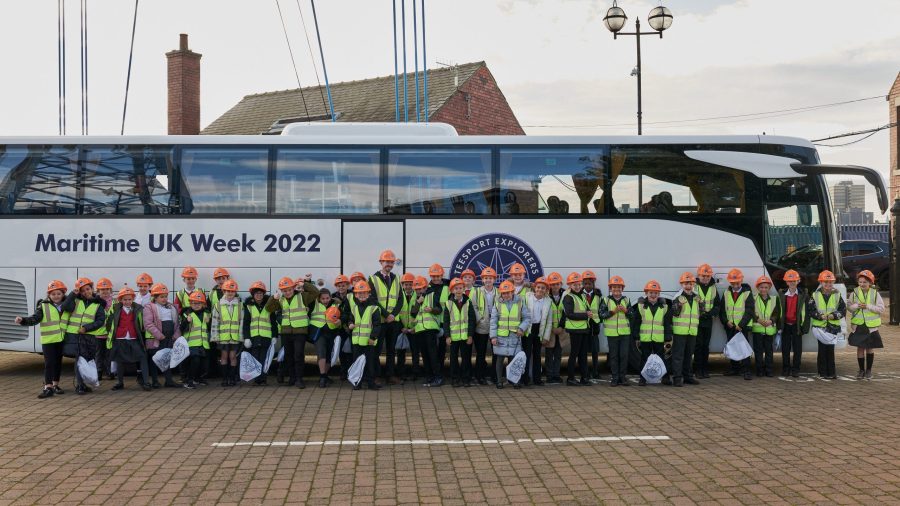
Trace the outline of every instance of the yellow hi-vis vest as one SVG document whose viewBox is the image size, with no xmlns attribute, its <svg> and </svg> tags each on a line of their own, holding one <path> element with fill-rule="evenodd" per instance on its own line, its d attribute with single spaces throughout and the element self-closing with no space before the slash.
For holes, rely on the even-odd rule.
<svg viewBox="0 0 900 506">
<path fill-rule="evenodd" d="M 78 334 L 79 328 L 93 322 L 95 318 L 96 314 L 100 307 L 98 303 L 85 304 L 82 299 L 76 299 L 76 307 L 69 317 L 66 330 L 67 333 Z M 87 333 L 87 335 L 102 336 L 106 336 L 106 329 L 104 325 L 99 328 Z"/>
<path fill-rule="evenodd" d="M 678 300 L 681 304 L 681 312 L 679 316 L 672 315 L 672 331 L 673 335 L 698 336 L 699 317 L 700 315 L 699 303 L 700 297 L 695 293 L 691 303 L 687 303 L 687 297 L 683 295 L 679 296 Z"/>
<path fill-rule="evenodd" d="M 639 331 L 640 342 L 655 342 L 659 343 L 664 342 L 665 338 L 664 329 L 664 318 L 668 310 L 668 306 L 662 303 L 654 314 L 648 305 L 644 304 L 639 304 L 638 309 L 641 315 L 641 323 Z"/>
<path fill-rule="evenodd" d="M 264 308 L 261 310 L 257 308 L 256 304 L 250 304 L 246 305 L 250 314 L 250 337 L 257 337 L 272 338 L 272 331 L 271 314 Z"/>
<path fill-rule="evenodd" d="M 699 296 L 702 302 L 701 312 L 705 313 L 706 312 L 713 308 L 717 294 L 717 289 L 715 284 L 711 284 L 708 288 L 704 289 L 704 287 L 698 283 L 695 291 Z"/>
<path fill-rule="evenodd" d="M 396 307 L 399 299 L 400 291 L 400 280 L 395 275 L 389 287 L 385 285 L 380 275 L 376 274 L 369 277 L 370 283 L 374 286 L 378 303 L 388 313 L 392 313 Z"/>
<path fill-rule="evenodd" d="M 398 317 L 403 328 L 410 329 L 414 328 L 415 324 L 415 319 L 411 314 L 411 310 L 414 303 L 417 298 L 417 294 L 413 291 L 411 296 L 401 292 L 400 299 L 401 309 Z"/>
<path fill-rule="evenodd" d="M 765 320 L 771 320 L 774 312 L 777 300 L 777 297 L 770 296 L 765 302 L 758 293 L 755 297 L 755 310 L 757 314 L 757 318 Z M 767 335 L 775 335 L 777 332 L 775 325 L 764 327 L 754 321 L 752 328 L 752 332 Z"/>
<path fill-rule="evenodd" d="M 624 312 L 619 311 L 611 317 L 604 319 L 604 333 L 608 337 L 630 336 L 630 325 L 627 316 Z M 623 296 L 618 303 L 611 297 L 605 297 L 604 299 L 608 308 L 614 308 L 620 306 L 630 307 L 629 299 Z"/>
<path fill-rule="evenodd" d="M 840 298 L 840 294 L 836 291 L 832 292 L 827 301 L 821 291 L 818 290 L 813 293 L 813 299 L 818 312 L 826 315 L 827 320 L 820 320 L 813 317 L 811 320 L 812 326 L 817 327 L 825 327 L 827 322 L 834 325 L 840 325 L 840 318 L 834 318 L 830 315 L 837 310 Z"/>
<path fill-rule="evenodd" d="M 509 305 L 505 302 L 498 300 L 495 303 L 497 304 L 499 315 L 497 327 L 497 335 L 500 337 L 506 337 L 518 330 L 522 322 L 524 303 L 520 300 Z"/>
<path fill-rule="evenodd" d="M 864 325 L 870 329 L 878 328 L 881 324 L 881 315 L 869 309 L 858 309 L 851 318 L 851 323 L 855 325 Z M 863 294 L 861 289 L 858 286 L 853 292 L 858 303 L 864 303 L 869 307 L 875 306 L 877 293 L 875 289 L 869 288 L 867 293 Z"/>
<path fill-rule="evenodd" d="M 564 299 L 567 296 L 573 299 L 574 305 L 574 312 L 578 313 L 582 313 L 588 310 L 586 302 L 582 294 L 578 294 L 570 292 L 562 298 Z M 588 329 L 588 320 L 578 320 L 566 319 L 565 324 L 566 330 L 582 331 Z"/>
<path fill-rule="evenodd" d="M 552 296 L 548 295 L 551 305 L 550 304 L 551 312 L 551 322 L 553 328 L 558 328 L 561 320 L 564 313 L 564 309 L 562 303 L 563 298 L 561 293 L 558 302 L 555 302 Z"/>
<path fill-rule="evenodd" d="M 421 308 L 428 307 L 434 308 L 434 292 L 431 292 L 425 295 L 424 300 L 416 317 L 414 332 L 421 332 L 429 330 L 435 330 L 439 329 L 439 324 L 435 315 L 431 313 L 423 312 Z"/>
<path fill-rule="evenodd" d="M 454 298 L 447 302 L 445 306 L 450 318 L 450 337 L 452 341 L 465 341 L 470 337 L 468 334 L 468 324 L 469 308 L 472 301 L 468 300 L 463 304 L 462 308 L 458 308 Z"/>
<path fill-rule="evenodd" d="M 309 324 L 314 327 L 318 328 L 322 328 L 327 325 L 329 329 L 337 329 L 341 327 L 340 322 L 336 323 L 327 322 L 326 313 L 328 308 L 335 305 L 334 303 L 330 303 L 327 307 L 317 300 L 314 305 L 312 312 L 310 314 Z"/>
<path fill-rule="evenodd" d="M 590 303 L 588 305 L 588 309 L 594 313 L 594 316 L 590 320 L 598 324 L 600 323 L 601 319 L 599 315 L 599 305 L 602 298 L 600 294 L 599 290 L 595 290 Z M 583 296 L 586 302 L 587 301 L 587 297 L 583 292 Z"/>
<path fill-rule="evenodd" d="M 362 346 L 369 346 L 369 340 L 372 336 L 373 327 L 372 320 L 372 316 L 376 310 L 380 310 L 377 306 L 373 305 L 366 306 L 361 315 L 359 312 L 359 305 L 354 305 L 353 310 L 352 308 L 355 327 L 352 331 L 351 341 L 353 345 Z"/>
<path fill-rule="evenodd" d="M 469 293 L 469 299 L 472 303 L 477 313 L 479 319 L 484 317 L 486 314 L 486 298 L 484 294 L 483 287 L 473 287 Z"/>
<path fill-rule="evenodd" d="M 307 309 L 302 302 L 302 295 L 298 293 L 288 301 L 283 297 L 279 299 L 282 311 L 281 327 L 302 328 L 307 327 L 309 323 Z"/>
<path fill-rule="evenodd" d="M 199 288 L 195 287 L 193 291 L 189 291 L 185 288 L 178 291 L 175 295 L 179 302 L 180 307 L 183 309 L 190 307 L 190 303 L 189 298 L 190 294 L 196 291 L 200 291 L 200 292 L 205 294 L 205 291 Z"/>
<path fill-rule="evenodd" d="M 219 314 L 218 335 L 219 342 L 227 343 L 232 341 L 237 342 L 241 342 L 240 331 L 241 305 L 238 300 L 238 303 L 230 306 L 223 303 L 224 299 L 220 299 L 217 308 Z M 229 312 L 229 306 L 231 309 Z"/>
<path fill-rule="evenodd" d="M 750 291 L 742 291 L 738 297 L 737 301 L 734 301 L 731 289 L 729 289 L 723 297 L 724 299 L 727 321 L 731 322 L 737 326 L 743 318 L 745 313 L 745 309 L 746 299 L 750 296 Z"/>
<path fill-rule="evenodd" d="M 65 330 L 70 316 L 68 312 L 61 313 L 53 303 L 44 301 L 42 304 L 42 309 L 43 317 L 40 323 L 40 340 L 41 344 L 50 344 L 63 342 Z"/>
<path fill-rule="evenodd" d="M 205 322 L 195 312 L 191 312 L 188 318 L 190 322 L 189 330 L 184 335 L 189 347 L 198 347 L 202 346 L 205 349 L 209 349 L 209 333 Z"/>
</svg>

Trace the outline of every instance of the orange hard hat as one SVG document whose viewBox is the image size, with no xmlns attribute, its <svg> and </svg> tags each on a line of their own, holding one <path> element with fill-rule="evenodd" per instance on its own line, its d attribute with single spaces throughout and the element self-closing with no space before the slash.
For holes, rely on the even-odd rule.
<svg viewBox="0 0 900 506">
<path fill-rule="evenodd" d="M 379 261 L 392 262 L 396 262 L 396 256 L 393 251 L 388 249 L 389 250 L 385 250 L 380 254 Z"/>
<path fill-rule="evenodd" d="M 512 282 L 508 280 L 504 281 L 500 284 L 499 289 L 500 293 L 511 293 L 515 291 L 515 288 Z"/>
<path fill-rule="evenodd" d="M 238 290 L 238 285 L 236 281 L 231 279 L 226 281 L 222 284 L 222 287 L 223 291 L 232 291 L 237 292 Z"/>
<path fill-rule="evenodd" d="M 836 279 L 834 275 L 831 271 L 827 270 L 824 270 L 819 274 L 818 279 L 819 282 L 834 282 Z"/>
<path fill-rule="evenodd" d="M 334 283 L 336 285 L 343 283 L 348 283 L 349 285 L 350 281 L 348 277 L 342 274 L 340 274 L 335 278 Z"/>
<path fill-rule="evenodd" d="M 52 280 L 47 287 L 47 292 L 48 294 L 53 291 L 60 290 L 64 292 L 67 292 L 67 287 L 62 281 L 58 280 Z"/>
<path fill-rule="evenodd" d="M 445 271 L 444 271 L 443 267 L 439 264 L 436 263 L 429 267 L 428 272 L 429 276 L 443 276 Z"/>
<path fill-rule="evenodd" d="M 292 278 L 288 277 L 282 277 L 278 283 L 278 290 L 285 290 L 293 288 L 297 285 Z"/>
<path fill-rule="evenodd" d="M 596 275 L 593 271 L 589 270 L 585 270 L 582 274 L 582 280 L 585 280 L 590 279 L 595 281 L 597 280 L 597 276 Z"/>
<path fill-rule="evenodd" d="M 93 286 L 93 281 L 88 278 L 84 277 L 76 279 L 75 288 L 76 291 L 80 291 L 84 286 L 88 286 L 89 285 Z"/>
<path fill-rule="evenodd" d="M 119 290 L 117 294 L 117 299 L 121 299 L 126 296 L 129 296 L 134 297 L 135 293 L 133 289 L 127 286 L 126 286 Z"/>
<path fill-rule="evenodd" d="M 152 287 L 150 291 L 151 295 L 155 296 L 159 295 L 168 294 L 169 292 L 168 288 L 164 284 L 160 283 L 155 283 Z"/>
<path fill-rule="evenodd" d="M 366 276 L 360 272 L 356 271 L 358 272 L 353 272 L 350 276 L 349 280 L 352 284 L 356 280 L 365 280 Z"/>
<path fill-rule="evenodd" d="M 646 283 L 644 290 L 645 292 L 652 291 L 657 291 L 657 292 L 661 291 L 661 287 L 659 283 L 655 280 L 651 280 Z"/>
<path fill-rule="evenodd" d="M 570 285 L 574 283 L 578 283 L 582 281 L 582 277 L 580 273 L 576 272 L 572 272 L 567 276 L 566 281 L 567 284 Z"/>
<path fill-rule="evenodd" d="M 619 276 L 612 276 L 608 282 L 608 286 L 620 286 L 624 288 L 625 284 L 624 279 Z"/>
<path fill-rule="evenodd" d="M 341 314 L 340 309 L 336 306 L 331 306 L 326 309 L 325 316 L 327 321 L 333 324 L 339 323 Z"/>
<path fill-rule="evenodd" d="M 461 272 L 460 277 L 461 278 L 462 278 L 466 276 L 470 276 L 474 279 L 476 276 L 473 270 L 471 269 L 466 269 Z"/>
<path fill-rule="evenodd" d="M 741 270 L 736 268 L 732 268 L 728 273 L 726 279 L 729 283 L 742 282 L 744 278 L 744 276 Z"/>
<path fill-rule="evenodd" d="M 551 272 L 546 278 L 547 283 L 552 285 L 553 284 L 561 284 L 563 280 L 562 281 L 562 276 L 557 272 Z"/>
<path fill-rule="evenodd" d="M 402 275 L 400 279 L 401 283 L 408 283 L 406 282 L 413 283 L 415 280 L 415 276 L 411 273 L 407 272 Z"/>
<path fill-rule="evenodd" d="M 857 279 L 861 277 L 864 278 L 868 279 L 871 283 L 875 283 L 875 277 L 873 273 L 869 270 L 863 270 L 858 273 L 857 278 Z"/>
<path fill-rule="evenodd" d="M 526 274 L 526 270 L 524 266 L 519 263 L 515 263 L 510 266 L 508 272 L 510 275 L 519 274 Z"/>
<path fill-rule="evenodd" d="M 783 279 L 786 282 L 791 282 L 795 281 L 798 282 L 801 280 L 800 276 L 798 272 L 794 270 L 789 270 L 785 272 Z"/>
<path fill-rule="evenodd" d="M 545 277 L 538 277 L 533 283 L 533 285 L 536 285 L 541 284 L 548 288 L 549 288 L 549 284 L 546 279 Z"/>
<path fill-rule="evenodd" d="M 369 285 L 365 280 L 357 282 L 354 286 L 354 293 L 367 293 L 371 291 L 371 289 Z"/>
<path fill-rule="evenodd" d="M 99 291 L 99 289 L 112 289 L 113 285 L 111 281 L 107 278 L 101 278 L 97 280 L 96 287 Z"/>
<path fill-rule="evenodd" d="M 427 288 L 428 284 L 428 280 L 425 277 L 419 276 L 415 278 L 413 286 L 415 290 Z"/>
<path fill-rule="evenodd" d="M 198 278 L 198 272 L 193 266 L 187 266 L 183 268 L 181 275 L 182 278 L 194 278 L 194 279 Z"/>
<path fill-rule="evenodd" d="M 450 281 L 449 286 L 449 287 L 451 291 L 457 286 L 464 286 L 464 282 L 459 278 L 455 278 Z"/>
<path fill-rule="evenodd" d="M 713 276 L 713 270 L 709 264 L 704 263 L 697 268 L 697 274 L 698 276 L 703 275 Z"/>
<path fill-rule="evenodd" d="M 685 272 L 680 276 L 679 281 L 679 283 L 685 283 L 689 282 L 694 283 L 696 282 L 696 279 L 694 275 L 690 272 Z"/>
<path fill-rule="evenodd" d="M 489 267 L 485 267 L 481 272 L 481 277 L 483 278 L 488 277 L 497 278 L 497 273 L 493 268 Z"/>
<path fill-rule="evenodd" d="M 220 267 L 215 269 L 213 274 L 213 278 L 216 279 L 223 277 L 230 277 L 230 274 L 228 270 Z"/>
<path fill-rule="evenodd" d="M 198 290 L 194 290 L 189 296 L 189 301 L 193 303 L 194 302 L 201 303 L 201 304 L 206 302 L 206 296 L 203 291 Z"/>
<path fill-rule="evenodd" d="M 137 277 L 136 282 L 136 284 L 141 285 L 141 284 L 152 285 L 153 283 L 153 277 L 146 273 L 142 273 Z"/>
<path fill-rule="evenodd" d="M 266 285 L 261 281 L 256 281 L 250 285 L 250 291 L 251 293 L 256 290 L 260 290 L 264 292 L 267 291 Z"/>
<path fill-rule="evenodd" d="M 769 284 L 770 286 L 773 284 L 771 280 L 768 276 L 763 275 L 759 277 L 756 281 L 755 285 L 757 288 L 762 284 Z"/>
</svg>

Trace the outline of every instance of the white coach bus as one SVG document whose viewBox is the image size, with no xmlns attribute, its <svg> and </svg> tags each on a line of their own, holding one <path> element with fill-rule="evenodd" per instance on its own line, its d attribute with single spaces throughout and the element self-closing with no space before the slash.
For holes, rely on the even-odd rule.
<svg viewBox="0 0 900 506">
<path fill-rule="evenodd" d="M 780 285 L 785 269 L 798 269 L 808 288 L 814 288 L 816 274 L 826 267 L 842 277 L 839 249 L 824 173 L 862 175 L 875 186 L 882 211 L 887 207 L 887 193 L 878 172 L 866 168 L 821 165 L 813 145 L 805 140 L 771 136 L 600 137 L 460 136 L 448 125 L 292 125 L 278 136 L 0 137 L 0 350 L 40 351 L 35 329 L 13 324 L 14 315 L 30 314 L 51 279 L 61 279 L 71 287 L 77 277 L 110 277 L 117 289 L 144 271 L 171 288 L 179 288 L 181 267 L 192 264 L 200 270 L 199 286 L 210 288 L 213 268 L 227 266 L 243 292 L 256 279 L 271 287 L 283 276 L 309 273 L 330 285 L 338 273 L 377 271 L 379 251 L 392 248 L 400 258 L 396 270 L 424 274 L 431 263 L 442 263 L 450 278 L 465 269 L 491 266 L 501 273 L 515 261 L 524 264 L 531 280 L 552 271 L 595 270 L 602 290 L 609 275 L 622 275 L 633 300 L 650 278 L 660 281 L 666 294 L 674 295 L 680 273 L 708 262 L 725 288 L 724 273 L 737 266 L 750 282 L 766 272 Z M 721 352 L 725 334 L 718 325 L 711 347 Z M 815 349 L 814 339 L 807 335 L 805 349 Z"/>
</svg>

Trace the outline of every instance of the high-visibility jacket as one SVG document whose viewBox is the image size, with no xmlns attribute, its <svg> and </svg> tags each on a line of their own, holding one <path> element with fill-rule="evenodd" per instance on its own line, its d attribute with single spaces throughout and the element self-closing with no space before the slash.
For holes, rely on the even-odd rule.
<svg viewBox="0 0 900 506">
<path fill-rule="evenodd" d="M 745 312 L 746 300 L 750 295 L 750 291 L 742 291 L 739 295 L 737 300 L 735 301 L 729 290 L 723 298 L 726 312 L 726 320 L 736 325 L 740 323 L 744 316 Z"/>
<path fill-rule="evenodd" d="M 478 318 L 481 319 L 485 317 L 490 318 L 490 312 L 486 306 L 486 299 L 483 287 L 473 287 L 469 293 L 469 299 L 472 303 L 476 311 Z"/>
<path fill-rule="evenodd" d="M 590 318 L 590 321 L 592 321 L 596 324 L 600 323 L 601 319 L 599 315 L 599 308 L 602 297 L 599 290 L 595 290 L 592 295 L 590 303 L 587 304 L 588 310 L 593 311 L 593 317 Z M 587 296 L 582 292 L 585 302 L 587 302 Z"/>
<path fill-rule="evenodd" d="M 696 293 L 702 302 L 701 312 L 706 312 L 713 308 L 718 295 L 716 285 L 712 283 L 709 287 L 705 288 L 698 283 Z"/>
<path fill-rule="evenodd" d="M 352 330 L 351 341 L 353 345 L 362 346 L 368 346 L 373 333 L 373 323 L 372 316 L 379 308 L 373 304 L 368 304 L 363 310 L 361 314 L 359 310 L 359 305 L 355 305 L 353 309 L 353 317 L 354 329 Z"/>
<path fill-rule="evenodd" d="M 638 310 L 641 315 L 641 324 L 639 328 L 639 336 L 641 342 L 655 342 L 660 343 L 665 341 L 665 335 L 664 319 L 668 309 L 668 304 L 660 304 L 655 313 L 651 309 L 647 304 L 638 304 Z"/>
<path fill-rule="evenodd" d="M 307 309 L 302 300 L 302 296 L 298 293 L 292 297 L 289 302 L 285 297 L 280 298 L 280 302 L 282 314 L 281 327 L 304 328 L 308 326 L 309 322 Z"/>
<path fill-rule="evenodd" d="M 567 296 L 573 300 L 574 306 L 574 312 L 579 313 L 587 313 L 588 307 L 583 295 L 569 292 L 563 298 Z M 573 320 L 567 318 L 565 322 L 565 330 L 583 331 L 588 329 L 588 320 Z"/>
<path fill-rule="evenodd" d="M 508 305 L 500 300 L 496 302 L 498 308 L 499 318 L 497 324 L 497 336 L 502 337 L 506 337 L 517 331 L 522 323 L 522 319 L 524 308 L 524 303 L 520 300 Z"/>
<path fill-rule="evenodd" d="M 813 294 L 813 300 L 818 312 L 826 315 L 826 320 L 820 320 L 813 317 L 811 319 L 812 326 L 817 327 L 824 327 L 828 324 L 836 325 L 840 325 L 840 317 L 835 318 L 831 315 L 838 310 L 841 297 L 837 291 L 831 292 L 827 301 L 821 291 L 817 290 Z"/>
<path fill-rule="evenodd" d="M 340 322 L 336 323 L 327 322 L 326 313 L 327 309 L 336 305 L 332 302 L 327 307 L 317 300 L 314 304 L 310 316 L 309 324 L 314 327 L 321 329 L 327 325 L 329 329 L 337 329 L 341 327 Z"/>
<path fill-rule="evenodd" d="M 399 301 L 400 303 L 400 312 L 398 318 L 400 321 L 403 328 L 412 329 L 415 325 L 415 318 L 411 314 L 412 307 L 417 299 L 417 294 L 413 291 L 411 295 L 401 293 Z"/>
<path fill-rule="evenodd" d="M 452 341 L 465 341 L 470 337 L 468 332 L 469 328 L 469 309 L 472 302 L 467 299 L 460 309 L 454 300 L 449 300 L 445 305 L 446 311 L 448 312 L 450 324 L 450 337 Z"/>
<path fill-rule="evenodd" d="M 619 311 L 610 317 L 603 320 L 604 324 L 605 334 L 608 337 L 631 336 L 630 323 L 626 313 Z M 630 303 L 628 298 L 624 296 L 617 302 L 611 297 L 605 297 L 604 300 L 607 308 L 612 308 L 620 306 L 630 307 Z"/>
<path fill-rule="evenodd" d="M 437 285 L 431 284 L 430 286 L 432 292 L 437 292 L 437 296 L 436 299 L 442 307 L 449 299 L 450 295 L 449 286 L 446 284 Z"/>
<path fill-rule="evenodd" d="M 684 295 L 679 296 L 678 300 L 681 304 L 681 311 L 679 316 L 672 315 L 672 333 L 675 335 L 694 336 L 698 335 L 700 308 L 700 297 L 695 294 L 688 303 L 688 297 Z"/>
<path fill-rule="evenodd" d="M 881 324 L 881 314 L 867 309 L 860 308 L 851 316 L 851 323 L 855 325 L 864 325 L 870 329 L 878 328 Z M 863 293 L 861 288 L 857 287 L 853 292 L 858 303 L 865 303 L 869 308 L 875 306 L 876 302 L 877 293 L 875 289 L 869 288 L 867 293 Z"/>
<path fill-rule="evenodd" d="M 240 331 L 241 307 L 240 301 L 236 299 L 236 304 L 230 305 L 223 303 L 224 299 L 220 299 L 216 307 L 219 315 L 218 330 L 218 337 L 219 341 L 224 343 L 241 341 Z"/>
<path fill-rule="evenodd" d="M 190 294 L 195 291 L 199 291 L 205 294 L 206 292 L 199 288 L 195 287 L 193 291 L 188 291 L 185 287 L 177 292 L 176 292 L 175 296 L 178 301 L 179 306 L 182 310 L 190 307 L 190 303 L 189 298 Z"/>
<path fill-rule="evenodd" d="M 197 312 L 192 312 L 187 316 L 190 325 L 186 333 L 183 334 L 188 343 L 189 347 L 202 347 L 205 349 L 209 349 L 209 333 L 206 322 L 199 316 Z M 201 312 L 200 315 L 206 315 L 206 312 Z"/>
<path fill-rule="evenodd" d="M 250 324 L 249 337 L 257 337 L 272 338 L 272 331 L 271 314 L 265 307 L 261 310 L 254 304 L 246 304 L 250 317 L 249 326 Z"/>
<path fill-rule="evenodd" d="M 98 310 L 100 310 L 100 304 L 95 302 L 87 304 L 79 297 L 76 301 L 76 306 L 69 317 L 66 330 L 67 333 L 78 334 L 81 327 L 94 322 Z M 106 335 L 106 329 L 104 325 L 92 331 L 86 333 L 88 334 L 101 337 Z"/>
<path fill-rule="evenodd" d="M 558 301 L 554 301 L 553 297 L 548 295 L 550 302 L 551 316 L 551 320 L 552 328 L 559 328 L 564 312 L 562 301 L 562 294 L 561 293 Z"/>
<path fill-rule="evenodd" d="M 42 319 L 40 323 L 40 338 L 41 344 L 50 344 L 63 342 L 66 329 L 70 316 L 69 312 L 60 312 L 54 304 L 45 300 L 42 304 Z"/>
<path fill-rule="evenodd" d="M 430 292 L 425 295 L 424 300 L 417 315 L 414 330 L 416 333 L 431 330 L 438 330 L 440 325 L 437 319 L 437 315 L 427 312 L 422 311 L 421 308 L 428 307 L 435 308 L 434 301 L 435 292 Z"/>
<path fill-rule="evenodd" d="M 399 277 L 393 276 L 391 280 L 390 286 L 386 286 L 380 274 L 370 275 L 369 282 L 374 288 L 378 303 L 388 314 L 392 314 L 398 303 L 401 290 Z"/>
<path fill-rule="evenodd" d="M 532 290 L 523 284 L 522 286 L 517 289 L 514 293 L 515 295 L 519 297 L 519 300 L 526 300 L 526 295 Z"/>
<path fill-rule="evenodd" d="M 755 297 L 755 308 L 758 319 L 771 320 L 777 305 L 777 297 L 770 297 L 764 301 L 761 296 L 757 294 Z M 753 320 L 752 332 L 767 335 L 775 335 L 777 331 L 775 324 L 765 327 Z"/>
</svg>

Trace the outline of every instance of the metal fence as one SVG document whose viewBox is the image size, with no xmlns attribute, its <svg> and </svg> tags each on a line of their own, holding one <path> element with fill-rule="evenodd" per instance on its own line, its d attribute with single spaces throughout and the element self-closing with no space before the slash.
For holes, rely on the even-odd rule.
<svg viewBox="0 0 900 506">
<path fill-rule="evenodd" d="M 773 256 L 780 256 L 791 252 L 800 247 L 811 244 L 821 244 L 821 232 L 819 226 L 806 226 L 793 225 L 787 226 L 769 227 L 767 240 Z M 840 240 L 876 240 L 889 242 L 889 224 L 869 224 L 867 225 L 845 225 L 837 227 Z"/>
</svg>

